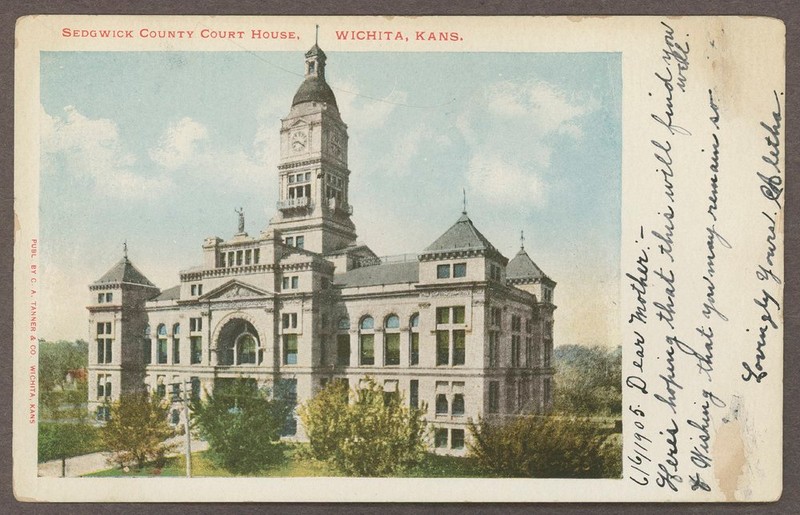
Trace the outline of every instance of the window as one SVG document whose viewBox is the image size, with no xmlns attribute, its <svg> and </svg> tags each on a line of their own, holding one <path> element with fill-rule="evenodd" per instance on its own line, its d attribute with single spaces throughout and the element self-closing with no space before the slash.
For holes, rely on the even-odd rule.
<svg viewBox="0 0 800 515">
<path fill-rule="evenodd" d="M 293 276 L 291 279 L 291 288 L 293 289 L 297 289 L 299 286 L 299 277 L 297 276 Z"/>
<path fill-rule="evenodd" d="M 491 264 L 490 265 L 490 279 L 496 281 L 501 281 L 502 279 L 501 270 L 500 266 L 497 265 L 493 263 Z"/>
<path fill-rule="evenodd" d="M 179 338 L 174 337 L 172 343 L 173 347 L 172 348 L 172 364 L 180 364 L 180 342 Z"/>
<path fill-rule="evenodd" d="M 498 327 L 502 327 L 502 309 L 498 307 L 494 307 L 490 309 L 491 319 L 490 321 L 492 326 Z"/>
<path fill-rule="evenodd" d="M 551 360 L 552 348 L 551 343 L 545 343 L 543 346 L 544 353 L 543 360 L 543 366 L 548 369 L 551 365 Z"/>
<path fill-rule="evenodd" d="M 249 333 L 245 333 L 238 337 L 235 344 L 236 348 L 236 364 L 256 364 L 257 339 Z M 296 359 L 296 347 L 295 349 L 295 361 Z"/>
<path fill-rule="evenodd" d="M 414 314 L 411 319 L 410 323 L 411 329 L 410 338 L 410 342 L 409 365 L 419 365 L 419 314 Z"/>
<path fill-rule="evenodd" d="M 453 398 L 452 409 L 452 415 L 457 416 L 463 416 L 465 412 L 465 403 L 463 394 L 454 394 Z"/>
<path fill-rule="evenodd" d="M 350 334 L 338 334 L 337 337 L 337 365 L 342 366 L 350 366 Z"/>
<path fill-rule="evenodd" d="M 298 320 L 297 313 L 284 313 L 282 316 L 282 326 L 284 329 L 297 328 L 298 324 Z"/>
<path fill-rule="evenodd" d="M 519 335 L 512 335 L 511 350 L 511 367 L 520 367 L 520 339 L 521 339 Z"/>
<path fill-rule="evenodd" d="M 192 284 L 190 288 L 191 294 L 191 296 L 201 296 L 203 291 L 203 285 L 201 284 Z"/>
<path fill-rule="evenodd" d="M 465 342 L 465 330 L 452 330 L 453 342 L 453 350 L 452 357 L 454 366 L 465 364 L 466 347 Z"/>
<path fill-rule="evenodd" d="M 532 337 L 528 336 L 525 340 L 525 366 L 529 368 L 533 367 Z"/>
<path fill-rule="evenodd" d="M 252 256 L 252 249 L 248 249 L 246 250 L 245 251 L 245 265 L 247 265 L 251 264 Z"/>
<path fill-rule="evenodd" d="M 439 366 L 451 364 L 455 366 L 464 365 L 466 352 L 465 329 L 451 327 L 465 324 L 465 306 L 455 306 L 453 307 L 439 307 L 436 311 L 437 326 L 436 337 L 436 365 Z"/>
<path fill-rule="evenodd" d="M 286 237 L 285 242 L 287 246 L 293 247 L 294 245 L 294 237 Z"/>
<path fill-rule="evenodd" d="M 436 365 L 439 366 L 449 364 L 449 331 L 445 330 L 436 331 Z"/>
<path fill-rule="evenodd" d="M 552 301 L 552 290 L 549 288 L 544 288 L 543 291 L 544 302 L 549 303 L 553 302 Z"/>
<path fill-rule="evenodd" d="M 162 398 L 166 396 L 165 376 L 157 376 L 157 378 L 156 385 L 157 383 L 156 390 L 157 396 Z"/>
<path fill-rule="evenodd" d="M 436 448 L 447 448 L 448 444 L 448 430 L 445 428 L 436 428 L 434 434 L 434 443 Z"/>
<path fill-rule="evenodd" d="M 253 250 L 253 262 L 256 264 L 258 264 L 260 260 L 260 249 L 257 248 Z"/>
<path fill-rule="evenodd" d="M 97 296 L 97 303 L 104 303 L 105 299 L 105 294 L 103 293 L 98 293 Z"/>
<path fill-rule="evenodd" d="M 159 338 L 157 342 L 157 364 L 166 364 L 167 362 L 168 351 L 167 350 L 167 338 Z"/>
<path fill-rule="evenodd" d="M 456 278 L 461 278 L 466 277 L 466 267 L 467 269 L 466 263 L 457 263 L 453 265 L 453 277 Z"/>
<path fill-rule="evenodd" d="M 512 326 L 511 330 L 514 332 L 520 332 L 521 330 L 521 317 L 520 317 L 516 315 L 512 315 Z"/>
<path fill-rule="evenodd" d="M 195 336 L 190 338 L 190 364 L 200 364 L 202 361 L 202 341 L 201 337 Z"/>
<path fill-rule="evenodd" d="M 170 422 L 172 425 L 176 425 L 180 423 L 180 414 L 178 410 L 174 408 L 171 412 L 170 418 Z"/>
<path fill-rule="evenodd" d="M 365 316 L 361 321 L 359 325 L 361 332 L 359 337 L 360 349 L 360 365 L 374 365 L 374 319 L 369 316 Z"/>
<path fill-rule="evenodd" d="M 337 328 L 340 330 L 349 330 L 350 326 L 350 323 L 348 318 L 346 317 L 342 317 L 338 320 L 337 324 Z"/>
<path fill-rule="evenodd" d="M 488 412 L 491 413 L 498 413 L 500 404 L 499 397 L 499 382 L 495 381 L 491 381 L 489 384 L 489 389 Z"/>
<path fill-rule="evenodd" d="M 97 382 L 97 395 L 98 399 L 105 398 L 110 398 L 112 395 L 111 374 L 99 374 Z"/>
<path fill-rule="evenodd" d="M 463 429 L 451 429 L 451 449 L 463 449 L 465 441 L 465 434 Z"/>
<path fill-rule="evenodd" d="M 201 390 L 201 380 L 197 377 L 191 377 L 190 381 L 191 383 L 191 397 L 193 400 L 197 400 L 200 398 Z"/>
<path fill-rule="evenodd" d="M 110 408 L 107 406 L 98 406 L 96 410 L 96 421 L 106 421 L 110 420 Z"/>
<path fill-rule="evenodd" d="M 283 335 L 283 354 L 284 356 L 283 363 L 287 365 L 293 365 L 297 364 L 298 352 L 298 342 L 296 334 Z"/>
<path fill-rule="evenodd" d="M 437 279 L 443 279 L 450 278 L 450 265 L 448 264 L 444 264 L 442 265 L 438 265 L 437 268 Z"/>
<path fill-rule="evenodd" d="M 386 318 L 384 325 L 386 330 L 384 334 L 384 364 L 388 366 L 399 365 L 400 363 L 400 335 L 399 331 L 400 323 L 399 317 L 395 315 L 391 315 Z"/>
<path fill-rule="evenodd" d="M 446 394 L 441 393 L 436 395 L 435 407 L 437 415 L 448 414 L 449 410 L 449 405 Z"/>
<path fill-rule="evenodd" d="M 297 236 L 295 242 L 296 240 L 296 248 L 301 249 L 305 248 L 304 247 L 304 236 Z"/>
<path fill-rule="evenodd" d="M 374 334 L 362 334 L 360 337 L 360 365 L 374 365 Z"/>
<path fill-rule="evenodd" d="M 290 277 L 283 277 L 282 280 L 282 289 L 285 290 L 289 289 L 290 285 Z"/>
<path fill-rule="evenodd" d="M 202 318 L 190 318 L 190 332 L 197 332 L 202 331 Z"/>
<path fill-rule="evenodd" d="M 409 388 L 409 404 L 411 408 L 419 408 L 419 380 L 411 380 Z"/>
<path fill-rule="evenodd" d="M 497 367 L 498 361 L 498 351 L 499 333 L 495 331 L 490 331 L 489 334 L 489 367 L 492 368 Z"/>
<path fill-rule="evenodd" d="M 112 363 L 112 349 L 113 339 L 111 338 L 112 334 L 112 326 L 110 322 L 100 322 L 96 324 L 97 336 L 96 342 L 97 344 L 97 364 Z"/>
</svg>

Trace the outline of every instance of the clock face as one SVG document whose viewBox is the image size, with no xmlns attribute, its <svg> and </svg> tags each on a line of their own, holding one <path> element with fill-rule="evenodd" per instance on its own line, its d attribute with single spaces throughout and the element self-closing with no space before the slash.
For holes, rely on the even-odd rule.
<svg viewBox="0 0 800 515">
<path fill-rule="evenodd" d="M 306 131 L 298 130 L 293 132 L 290 139 L 291 143 L 292 150 L 296 152 L 301 152 L 306 148 L 307 140 L 307 136 Z"/>
</svg>

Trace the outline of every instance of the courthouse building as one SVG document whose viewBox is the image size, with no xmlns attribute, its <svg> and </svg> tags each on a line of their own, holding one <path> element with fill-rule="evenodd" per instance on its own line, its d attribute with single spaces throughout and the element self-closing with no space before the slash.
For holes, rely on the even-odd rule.
<svg viewBox="0 0 800 515">
<path fill-rule="evenodd" d="M 547 411 L 552 399 L 553 293 L 555 285 L 521 248 L 510 261 L 478 230 L 466 213 L 454 213 L 455 222 L 418 255 L 380 259 L 366 244 L 358 242 L 350 203 L 351 173 L 348 167 L 348 135 L 333 92 L 325 80 L 326 54 L 315 44 L 305 55 L 305 77 L 280 128 L 279 196 L 276 213 L 263 231 L 253 237 L 245 232 L 243 213 L 239 215 L 238 232 L 228 240 L 212 236 L 202 243 L 202 264 L 180 272 L 180 284 L 161 291 L 125 256 L 90 287 L 89 406 L 100 420 L 107 416 L 107 403 L 127 391 L 146 389 L 168 396 L 180 383 L 190 384 L 194 396 L 241 376 L 268 386 L 282 381 L 301 404 L 330 381 L 346 381 L 352 389 L 369 375 L 388 391 L 398 391 L 411 406 L 427 406 L 426 420 L 434 428 L 432 446 L 440 452 L 462 453 L 468 419 Z M 288 422 L 285 433 L 303 439 L 302 426 Z"/>
</svg>

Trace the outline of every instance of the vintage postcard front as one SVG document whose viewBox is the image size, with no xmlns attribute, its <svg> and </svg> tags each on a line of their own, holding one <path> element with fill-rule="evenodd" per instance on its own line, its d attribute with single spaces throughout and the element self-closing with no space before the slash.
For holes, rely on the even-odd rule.
<svg viewBox="0 0 800 515">
<path fill-rule="evenodd" d="M 164 17 L 38 16 L 19 19 L 16 37 L 15 185 L 14 484 L 17 499 L 49 501 L 772 501 L 782 492 L 783 271 L 785 27 L 769 18 L 302 17 Z"/>
</svg>

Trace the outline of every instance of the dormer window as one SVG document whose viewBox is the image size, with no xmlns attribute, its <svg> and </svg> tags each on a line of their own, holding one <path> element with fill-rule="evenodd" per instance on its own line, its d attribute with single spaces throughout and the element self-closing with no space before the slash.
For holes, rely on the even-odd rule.
<svg viewBox="0 0 800 515">
<path fill-rule="evenodd" d="M 308 63 L 308 73 L 310 74 L 314 74 L 316 69 L 316 63 L 313 61 L 312 61 Z"/>
</svg>

